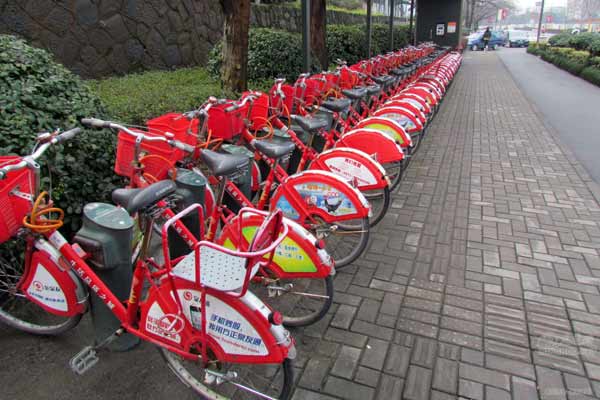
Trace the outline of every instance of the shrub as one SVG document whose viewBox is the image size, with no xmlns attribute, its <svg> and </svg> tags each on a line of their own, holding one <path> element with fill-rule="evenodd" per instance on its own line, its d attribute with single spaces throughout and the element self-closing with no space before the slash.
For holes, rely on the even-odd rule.
<svg viewBox="0 0 600 400">
<path fill-rule="evenodd" d="M 540 49 L 537 43 L 529 43 L 528 47 L 527 48 L 527 53 L 534 55 L 539 55 L 540 53 Z"/>
<path fill-rule="evenodd" d="M 589 60 L 589 65 L 600 69 L 600 56 L 595 56 L 597 57 L 591 57 Z"/>
<path fill-rule="evenodd" d="M 572 35 L 569 40 L 569 45 L 574 48 L 578 50 L 589 50 L 590 46 L 595 39 L 600 37 L 600 34 L 590 32 L 580 33 L 581 34 Z"/>
<path fill-rule="evenodd" d="M 591 43 L 589 47 L 589 51 L 594 55 L 596 56 L 600 56 L 600 35 L 597 36 Z"/>
<path fill-rule="evenodd" d="M 584 68 L 581 72 L 580 76 L 584 79 L 598 86 L 600 86 L 600 67 L 589 66 L 589 67 Z"/>
<path fill-rule="evenodd" d="M 301 35 L 285 31 L 262 28 L 251 28 L 249 42 L 248 79 L 252 81 L 263 81 L 279 76 L 284 76 L 290 81 L 294 81 L 302 70 L 302 64 Z M 328 25 L 326 43 L 329 53 L 329 58 L 332 63 L 338 58 L 353 63 L 367 56 L 365 28 L 363 25 Z M 384 53 L 388 51 L 389 37 L 389 30 L 387 25 L 381 24 L 374 24 L 372 34 L 372 54 Z M 219 76 L 222 63 L 222 46 L 218 43 L 209 54 L 208 70 L 212 75 Z M 398 49 L 405 46 L 408 42 L 408 30 L 406 26 L 402 25 L 394 27 L 394 48 Z"/>
<path fill-rule="evenodd" d="M 55 61 L 48 52 L 30 46 L 24 41 L 13 36 L 0 35 L 0 154 L 29 154 L 37 133 L 61 128 L 68 129 L 78 125 L 80 118 L 102 115 L 102 107 L 99 100 L 82 80 Z M 41 162 L 44 172 L 48 169 L 55 176 L 52 195 L 56 203 L 66 211 L 64 232 L 70 235 L 78 226 L 82 207 L 86 202 L 107 200 L 111 191 L 122 181 L 113 174 L 115 135 L 108 131 L 96 132 L 82 133 L 77 139 L 47 152 L 46 159 Z M 47 188 L 48 179 L 47 175 L 43 182 Z"/>
<path fill-rule="evenodd" d="M 337 58 L 346 61 L 350 64 L 354 64 L 364 57 L 367 51 L 366 46 L 366 37 L 364 27 L 359 25 L 332 25 L 327 27 L 327 35 L 326 40 L 330 61 L 334 62 Z"/>
<path fill-rule="evenodd" d="M 173 111 L 185 112 L 196 108 L 211 95 L 219 96 L 222 91 L 217 81 L 209 76 L 206 70 L 202 68 L 182 68 L 172 71 L 152 71 L 129 75 L 122 77 L 114 77 L 93 82 L 93 87 L 104 103 L 107 111 L 107 118 L 131 124 L 143 125 L 149 119 Z"/>
<path fill-rule="evenodd" d="M 575 36 L 569 33 L 564 32 L 555 35 L 549 38 L 548 42 L 551 46 L 560 47 L 569 47 L 570 45 L 570 38 Z"/>
</svg>

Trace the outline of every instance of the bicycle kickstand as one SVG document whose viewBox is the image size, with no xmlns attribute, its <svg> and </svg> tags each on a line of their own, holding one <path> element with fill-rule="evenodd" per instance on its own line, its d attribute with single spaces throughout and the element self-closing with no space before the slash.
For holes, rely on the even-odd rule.
<svg viewBox="0 0 600 400">
<path fill-rule="evenodd" d="M 98 352 L 101 348 L 108 345 L 120 337 L 126 330 L 122 328 L 120 328 L 97 345 L 93 346 L 87 346 L 69 360 L 69 365 L 72 371 L 79 375 L 83 375 L 99 362 Z"/>
</svg>

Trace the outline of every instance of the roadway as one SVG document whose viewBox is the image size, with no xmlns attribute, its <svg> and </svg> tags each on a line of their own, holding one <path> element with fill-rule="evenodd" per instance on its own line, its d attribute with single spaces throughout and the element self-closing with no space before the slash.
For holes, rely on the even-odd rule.
<svg viewBox="0 0 600 400">
<path fill-rule="evenodd" d="M 600 88 L 584 80 L 526 53 L 525 49 L 502 48 L 497 53 L 526 97 L 533 103 L 542 116 L 545 123 L 560 137 L 561 141 L 573 152 L 575 156 L 583 165 L 596 183 L 600 183 Z"/>
</svg>

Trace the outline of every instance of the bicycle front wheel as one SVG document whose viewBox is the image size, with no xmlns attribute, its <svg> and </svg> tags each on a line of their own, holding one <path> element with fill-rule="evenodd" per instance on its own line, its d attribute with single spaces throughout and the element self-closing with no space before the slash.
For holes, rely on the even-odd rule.
<svg viewBox="0 0 600 400">
<path fill-rule="evenodd" d="M 82 313 L 71 317 L 63 317 L 52 314 L 27 299 L 23 293 L 19 291 L 18 286 L 22 279 L 24 271 L 24 255 L 25 244 L 21 241 L 11 241 L 0 245 L 0 322 L 19 330 L 36 335 L 58 335 L 75 327 L 81 319 Z"/>
<path fill-rule="evenodd" d="M 291 360 L 286 359 L 280 364 L 275 365 L 269 364 L 226 364 L 215 360 L 209 361 L 208 367 L 204 368 L 201 362 L 195 362 L 187 360 L 163 348 L 158 348 L 170 368 L 184 384 L 206 399 L 223 400 L 229 399 L 234 400 L 256 400 L 273 399 L 288 400 L 291 396 L 293 381 L 293 370 Z"/>
</svg>

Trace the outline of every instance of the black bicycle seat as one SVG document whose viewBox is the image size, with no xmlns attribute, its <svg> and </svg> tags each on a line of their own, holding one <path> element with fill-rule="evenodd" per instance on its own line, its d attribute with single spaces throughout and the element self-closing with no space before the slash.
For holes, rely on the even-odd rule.
<svg viewBox="0 0 600 400">
<path fill-rule="evenodd" d="M 144 188 L 132 189 L 117 189 L 112 192 L 112 199 L 114 203 L 126 209 L 129 214 L 133 214 L 153 204 L 174 193 L 177 188 L 176 183 L 171 180 L 164 180 L 152 184 Z"/>
<path fill-rule="evenodd" d="M 366 87 L 367 91 L 367 93 L 369 96 L 373 96 L 379 94 L 381 90 L 381 86 L 376 84 L 374 84 Z"/>
<path fill-rule="evenodd" d="M 350 106 L 351 102 L 349 99 L 330 99 L 332 100 L 327 100 L 322 103 L 321 105 L 325 108 L 335 112 L 342 112 L 344 111 Z"/>
<path fill-rule="evenodd" d="M 249 159 L 247 156 L 238 154 L 227 154 L 219 153 L 209 150 L 203 150 L 201 153 L 201 158 L 202 160 L 210 170 L 213 175 L 218 176 L 227 176 L 245 168 L 249 165 Z"/>
<path fill-rule="evenodd" d="M 316 131 L 324 128 L 328 125 L 328 121 L 324 119 L 320 118 L 310 117 L 305 117 L 297 115 L 292 116 L 293 121 L 297 123 L 304 131 L 311 132 Z"/>
<path fill-rule="evenodd" d="M 285 142 L 278 142 L 261 140 L 257 140 L 253 142 L 253 143 L 257 150 L 264 154 L 268 157 L 272 159 L 278 159 L 290 153 L 294 150 L 295 146 L 293 142 L 289 141 Z"/>
<path fill-rule="evenodd" d="M 404 70 L 401 68 L 395 68 L 390 71 L 391 73 L 392 74 L 397 76 L 402 75 L 404 74 Z"/>
<path fill-rule="evenodd" d="M 351 89 L 345 90 L 343 90 L 342 93 L 349 98 L 355 100 L 359 99 L 364 98 L 367 93 L 367 89 L 365 87 L 362 87 L 358 88 Z"/>
<path fill-rule="evenodd" d="M 372 79 L 375 83 L 382 85 L 386 85 L 390 83 L 391 83 L 394 78 L 388 75 L 385 75 L 381 76 L 373 76 Z"/>
</svg>

